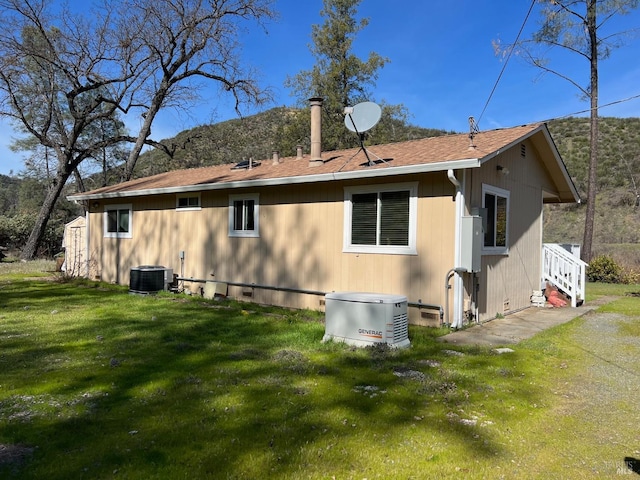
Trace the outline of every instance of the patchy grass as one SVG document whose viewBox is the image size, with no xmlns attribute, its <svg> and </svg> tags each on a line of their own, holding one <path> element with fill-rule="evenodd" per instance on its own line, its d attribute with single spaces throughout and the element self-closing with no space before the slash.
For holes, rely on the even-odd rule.
<svg viewBox="0 0 640 480">
<path fill-rule="evenodd" d="M 0 263 L 0 274 L 5 280 L 12 277 L 21 278 L 25 275 L 44 277 L 50 276 L 55 271 L 56 265 L 55 261 L 42 259 L 26 262 L 21 261 L 15 258 L 5 258 Z"/>
<path fill-rule="evenodd" d="M 586 286 L 586 301 L 589 302 L 597 299 L 601 297 L 626 297 L 630 299 L 635 298 L 636 302 L 640 296 L 640 285 L 636 284 L 613 284 L 607 283 L 589 282 Z"/>
<path fill-rule="evenodd" d="M 56 282 L 30 274 L 0 276 L 0 477 L 25 479 L 110 478 L 144 479 L 203 478 L 265 479 L 384 478 L 441 478 L 461 475 L 467 478 L 520 478 L 532 472 L 552 472 L 547 478 L 584 478 L 588 470 L 569 470 L 555 458 L 539 455 L 529 464 L 531 446 L 558 438 L 555 429 L 544 428 L 564 416 L 558 412 L 557 382 L 567 382 L 566 363 L 578 369 L 582 351 L 565 346 L 573 327 L 565 325 L 517 347 L 515 353 L 499 355 L 480 347 L 452 347 L 435 341 L 445 330 L 410 327 L 411 349 L 393 350 L 384 347 L 356 349 L 338 343 L 320 343 L 324 330 L 321 314 L 171 295 L 145 296 L 128 295 L 126 288 L 90 282 Z M 568 430 L 560 434 L 568 442 L 580 441 Z M 585 455 L 599 454 L 589 442 L 585 441 Z"/>
</svg>

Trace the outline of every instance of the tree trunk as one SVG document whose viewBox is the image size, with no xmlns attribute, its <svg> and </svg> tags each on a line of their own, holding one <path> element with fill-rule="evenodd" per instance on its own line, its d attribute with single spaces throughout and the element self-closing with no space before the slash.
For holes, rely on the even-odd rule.
<svg viewBox="0 0 640 480">
<path fill-rule="evenodd" d="M 167 93 L 165 88 L 156 93 L 149 108 L 144 116 L 144 122 L 140 130 L 134 146 L 129 155 L 125 165 L 124 175 L 122 180 L 127 181 L 131 179 L 133 174 L 133 171 L 145 142 L 151 133 L 151 126 L 154 119 L 161 107 Z"/>
<path fill-rule="evenodd" d="M 591 260 L 592 254 L 592 245 L 594 230 L 597 184 L 598 140 L 599 133 L 598 122 L 598 50 L 596 14 L 596 0 L 591 0 L 588 2 L 587 19 L 587 27 L 590 39 L 590 149 L 587 190 L 587 201 L 585 217 L 585 224 L 583 242 L 581 250 L 581 259 L 587 263 Z"/>
<path fill-rule="evenodd" d="M 49 219 L 54 209 L 55 205 L 71 172 L 62 171 L 58 172 L 49 190 L 36 219 L 36 222 L 26 243 L 21 255 L 21 259 L 26 260 L 30 260 L 34 259 L 43 236 Z"/>
</svg>

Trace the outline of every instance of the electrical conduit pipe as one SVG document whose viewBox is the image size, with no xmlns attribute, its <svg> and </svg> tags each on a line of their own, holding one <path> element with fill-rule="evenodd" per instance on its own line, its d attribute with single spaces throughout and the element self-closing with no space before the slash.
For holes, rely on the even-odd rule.
<svg viewBox="0 0 640 480">
<path fill-rule="evenodd" d="M 454 283 L 454 289 L 453 320 L 451 323 L 451 328 L 458 328 L 462 327 L 463 294 L 463 286 L 461 274 L 467 270 L 459 267 L 461 260 L 461 235 L 460 230 L 461 218 L 464 211 L 464 204 L 463 187 L 455 175 L 453 169 L 449 169 L 447 172 L 448 179 L 454 186 L 456 190 L 455 195 L 455 226 L 454 265 L 457 265 L 447 273 L 445 291 L 446 303 L 448 307 L 449 285 L 449 281 L 450 275 L 455 274 Z M 448 321 L 449 312 L 447 311 L 445 321 Z"/>
</svg>

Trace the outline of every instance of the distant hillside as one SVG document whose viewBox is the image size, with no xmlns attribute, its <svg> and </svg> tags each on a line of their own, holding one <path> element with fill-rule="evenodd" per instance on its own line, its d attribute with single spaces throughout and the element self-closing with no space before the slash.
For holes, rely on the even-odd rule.
<svg viewBox="0 0 640 480">
<path fill-rule="evenodd" d="M 20 180 L 15 177 L 11 177 L 0 174 L 0 215 L 10 215 L 16 213 L 17 202 L 20 186 Z"/>
<path fill-rule="evenodd" d="M 184 131 L 172 138 L 161 141 L 175 154 L 171 157 L 159 150 L 154 150 L 141 155 L 135 170 L 135 177 L 142 177 L 171 170 L 237 162 L 244 158 L 265 159 L 270 158 L 274 150 L 278 150 L 282 156 L 295 156 L 295 146 L 298 142 L 304 146 L 305 154 L 309 152 L 309 128 L 305 127 L 299 138 L 292 142 L 283 140 L 282 126 L 290 123 L 291 117 L 300 114 L 300 110 L 289 108 L 279 107 L 251 116 L 199 127 Z M 384 141 L 398 141 L 443 135 L 451 132 L 444 130 L 418 127 L 397 121 L 390 125 L 386 125 L 385 135 L 377 142 L 375 138 L 371 139 L 372 144 Z M 357 139 L 354 133 L 354 147 Z"/>
<path fill-rule="evenodd" d="M 597 199 L 594 241 L 594 254 L 611 252 L 613 244 L 640 244 L 640 207 L 636 205 L 640 184 L 640 118 L 623 118 L 602 117 L 600 121 L 600 138 Z M 589 120 L 585 118 L 569 118 L 550 122 L 549 127 L 552 136 L 582 198 L 586 199 L 588 159 Z M 583 205 L 565 205 L 548 207 L 545 214 L 545 242 L 558 242 L 582 243 L 585 209 Z"/>
</svg>

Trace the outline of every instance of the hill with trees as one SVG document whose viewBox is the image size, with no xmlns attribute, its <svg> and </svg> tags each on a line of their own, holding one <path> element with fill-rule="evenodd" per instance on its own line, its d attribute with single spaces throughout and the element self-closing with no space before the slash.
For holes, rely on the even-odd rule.
<svg viewBox="0 0 640 480">
<path fill-rule="evenodd" d="M 599 255 L 610 255 L 620 264 L 635 271 L 640 268 L 640 118 L 600 117 L 595 219 L 594 226 L 593 258 Z M 586 198 L 589 152 L 589 118 L 567 118 L 551 121 L 548 125 L 553 138 L 582 199 Z M 547 206 L 545 213 L 545 241 L 553 243 L 568 243 L 581 244 L 586 208 L 584 204 Z"/>
<path fill-rule="evenodd" d="M 190 129 L 182 132 L 172 138 L 161 141 L 165 149 L 156 149 L 143 153 L 138 161 L 134 175 L 138 178 L 175 169 L 192 168 L 227 163 L 234 163 L 249 157 L 259 160 L 270 158 L 275 150 L 283 157 L 296 155 L 296 145 L 301 145 L 306 153 L 310 150 L 310 136 L 309 122 L 302 128 L 296 127 L 300 122 L 300 117 L 308 117 L 308 109 L 302 109 L 279 107 L 254 115 Z M 389 118 L 381 120 L 367 140 L 367 144 L 380 144 L 448 134 L 454 132 L 438 129 L 418 127 L 397 119 Z M 345 147 L 354 147 L 359 145 L 357 136 L 349 131 L 352 142 Z M 331 121 L 331 117 L 325 115 L 323 122 Z M 164 150 L 174 152 L 169 156 Z"/>
<path fill-rule="evenodd" d="M 640 242 L 640 218 L 638 181 L 640 183 L 640 118 L 625 118 L 603 117 L 600 120 L 598 177 L 596 200 L 596 213 L 594 237 L 594 254 L 602 253 L 612 244 L 636 244 Z M 550 122 L 548 127 L 581 197 L 586 198 L 589 151 L 589 120 L 585 118 L 569 118 Z M 545 219 L 545 240 L 551 242 L 581 243 L 585 204 L 548 207 Z"/>
</svg>

